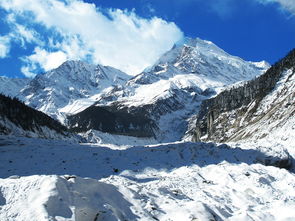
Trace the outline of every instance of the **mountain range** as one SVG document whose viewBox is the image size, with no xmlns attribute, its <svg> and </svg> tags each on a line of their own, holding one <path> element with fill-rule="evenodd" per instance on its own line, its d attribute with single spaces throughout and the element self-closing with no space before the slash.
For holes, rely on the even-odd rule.
<svg viewBox="0 0 295 221">
<path fill-rule="evenodd" d="M 15 96 L 29 106 L 45 113 L 76 131 L 86 131 L 93 129 L 105 132 L 135 136 L 154 137 L 160 141 L 176 141 L 182 138 L 188 128 L 188 121 L 197 112 L 202 101 L 215 95 L 230 85 L 242 81 L 249 80 L 265 72 L 270 65 L 266 62 L 247 62 L 237 57 L 230 55 L 211 42 L 199 39 L 187 39 L 182 44 L 176 45 L 169 51 L 159 58 L 155 65 L 146 69 L 143 73 L 135 76 L 130 76 L 116 69 L 99 65 L 92 65 L 79 61 L 67 61 L 58 68 L 43 74 L 38 75 L 31 80 L 25 79 L 9 95 Z M 5 87 L 1 87 L 2 93 L 6 93 Z M 13 79 L 11 86 L 15 84 Z"/>
<path fill-rule="evenodd" d="M 0 136 L 0 220 L 45 221 L 49 220 L 84 221 L 144 220 L 187 221 L 231 221 L 250 220 L 289 221 L 295 218 L 295 145 L 295 49 L 272 66 L 265 62 L 249 62 L 227 53 L 210 41 L 187 38 L 160 57 L 156 63 L 134 77 L 114 68 L 101 65 L 94 65 L 79 61 L 67 61 L 57 68 L 30 79 L 18 79 L 0 78 Z"/>
</svg>

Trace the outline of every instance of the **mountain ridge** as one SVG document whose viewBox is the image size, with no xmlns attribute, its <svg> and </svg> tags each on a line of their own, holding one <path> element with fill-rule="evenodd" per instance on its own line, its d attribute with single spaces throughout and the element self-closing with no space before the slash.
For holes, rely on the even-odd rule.
<svg viewBox="0 0 295 221">
<path fill-rule="evenodd" d="M 30 81 L 26 87 L 21 90 L 17 97 L 30 106 L 43 112 L 76 130 L 87 130 L 91 129 L 108 128 L 107 123 L 97 121 L 98 115 L 94 112 L 96 107 L 98 113 L 104 110 L 109 110 L 108 116 L 115 114 L 117 120 L 125 125 L 124 131 L 121 125 L 115 125 L 113 130 L 107 132 L 116 133 L 120 131 L 125 134 L 134 124 L 138 115 L 151 124 L 143 127 L 147 130 L 142 133 L 139 125 L 137 132 L 132 129 L 130 135 L 139 134 L 156 134 L 159 141 L 173 141 L 181 139 L 187 129 L 189 120 L 199 108 L 201 101 L 209 98 L 217 94 L 231 84 L 251 79 L 255 76 L 260 75 L 270 66 L 264 62 L 247 62 L 236 56 L 230 55 L 210 41 L 187 38 L 183 43 L 175 46 L 167 52 L 151 67 L 144 72 L 133 77 L 113 68 L 99 65 L 93 65 L 78 61 L 67 61 L 58 68 L 36 77 Z M 126 117 L 133 120 L 126 124 Z M 80 125 L 80 129 L 75 129 L 75 125 Z M 90 121 L 92 117 L 97 125 Z M 88 113 L 93 113 L 91 117 Z M 87 116 L 86 120 L 83 116 Z"/>
<path fill-rule="evenodd" d="M 130 116 L 140 114 L 154 123 L 148 130 L 159 128 L 152 133 L 157 134 L 158 139 L 166 142 L 181 139 L 187 127 L 186 123 L 175 124 L 175 119 L 179 119 L 180 123 L 189 118 L 199 106 L 201 101 L 210 97 L 218 93 L 230 84 L 243 80 L 251 79 L 255 76 L 262 74 L 269 65 L 266 63 L 261 63 L 245 62 L 240 58 L 230 55 L 219 48 L 211 42 L 198 39 L 191 39 L 187 45 L 186 43 L 174 47 L 160 58 L 156 64 L 140 74 L 131 78 L 126 84 L 116 90 L 103 94 L 102 98 L 91 107 L 93 115 L 85 119 L 78 113 L 76 118 L 70 117 L 69 122 L 70 126 L 79 125 L 79 119 L 84 122 L 88 121 L 87 125 L 92 125 L 91 120 L 99 116 L 94 113 L 95 106 L 99 112 L 101 108 L 115 110 L 120 113 L 123 109 Z M 218 61 L 221 66 L 214 63 Z M 94 128 L 87 127 L 83 130 Z M 113 132 L 118 133 L 115 129 Z"/>
</svg>

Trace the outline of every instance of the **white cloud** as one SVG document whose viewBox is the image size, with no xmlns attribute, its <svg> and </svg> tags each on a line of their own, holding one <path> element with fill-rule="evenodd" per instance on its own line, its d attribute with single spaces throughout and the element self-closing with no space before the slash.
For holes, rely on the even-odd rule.
<svg viewBox="0 0 295 221">
<path fill-rule="evenodd" d="M 0 58 L 4 58 L 8 56 L 10 49 L 10 37 L 8 36 L 0 36 Z"/>
<path fill-rule="evenodd" d="M 22 66 L 21 69 L 21 71 L 25 77 L 30 78 L 32 78 L 36 76 L 36 73 L 32 73 L 32 71 L 31 73 L 32 67 L 28 66 Z"/>
<path fill-rule="evenodd" d="M 42 42 L 37 38 L 38 34 L 33 30 L 31 30 L 22 25 L 18 24 L 15 24 L 14 28 L 14 32 L 12 33 L 12 37 L 20 41 L 23 46 L 25 46 L 26 43 L 35 43 L 42 44 Z"/>
<path fill-rule="evenodd" d="M 284 8 L 289 11 L 294 15 L 295 15 L 295 1 L 293 0 L 277 0 L 283 7 Z"/>
<path fill-rule="evenodd" d="M 15 23 L 15 21 L 12 16 L 7 16 L 7 20 L 10 24 L 11 32 L 5 35 L 1 36 L 0 37 L 0 58 L 4 58 L 9 56 L 10 51 L 11 47 L 11 44 L 15 42 L 19 43 L 21 47 L 25 47 L 26 43 L 32 43 L 34 42 L 40 44 L 38 45 L 42 45 L 42 41 L 39 40 L 37 36 L 38 35 L 34 30 L 30 30 L 25 27 L 25 26 Z"/>
<path fill-rule="evenodd" d="M 293 0 L 255 0 L 263 4 L 276 3 L 280 4 L 283 9 L 288 11 L 294 15 L 295 15 L 295 1 Z"/>
<path fill-rule="evenodd" d="M 223 18 L 227 18 L 231 16 L 233 11 L 234 11 L 233 4 L 233 0 L 212 0 L 214 1 L 209 1 L 211 10 L 216 13 L 219 17 Z"/>
<path fill-rule="evenodd" d="M 235 4 L 236 0 L 208 0 L 204 3 L 203 0 L 184 0 L 186 3 L 191 2 L 189 3 L 194 3 L 198 2 L 207 5 L 214 12 L 222 18 L 226 18 L 230 16 L 231 16 L 232 12 L 235 11 Z M 272 3 L 276 3 L 280 5 L 284 10 L 286 10 L 295 15 L 295 0 L 254 0 L 252 1 L 258 2 L 265 5 Z"/>
<path fill-rule="evenodd" d="M 36 73 L 35 73 L 31 71 L 37 70 L 40 66 L 43 70 L 48 71 L 55 68 L 59 66 L 68 59 L 67 55 L 63 52 L 62 51 L 50 52 L 38 47 L 37 46 L 34 50 L 34 54 L 31 55 L 24 58 L 23 57 L 23 61 L 25 61 L 26 65 L 22 67 L 22 71 L 25 76 L 27 77 L 31 77 L 35 76 Z"/>
<path fill-rule="evenodd" d="M 109 65 L 120 69 L 130 74 L 137 74 L 145 68 L 155 62 L 160 55 L 172 47 L 174 43 L 183 37 L 182 33 L 174 23 L 169 23 L 159 18 L 145 19 L 138 17 L 134 12 L 130 12 L 119 10 L 105 10 L 97 8 L 94 4 L 86 3 L 80 0 L 16 0 L 0 1 L 0 7 L 2 7 L 11 15 L 20 17 L 29 24 L 36 24 L 44 26 L 51 34 L 46 45 L 41 45 L 41 41 L 38 44 L 36 31 L 25 27 L 26 24 L 17 24 L 22 28 L 18 31 L 26 42 L 33 41 L 39 46 L 35 51 L 31 58 L 29 55 L 24 61 L 31 62 L 29 66 L 33 67 L 32 62 L 35 62 L 45 70 L 49 67 L 53 67 L 59 63 L 55 61 L 50 65 L 42 60 L 34 59 L 34 55 L 38 54 L 46 57 L 50 55 L 40 52 L 49 51 L 57 51 L 64 54 L 58 59 L 76 59 L 87 60 L 94 63 L 100 63 L 104 65 Z"/>
</svg>

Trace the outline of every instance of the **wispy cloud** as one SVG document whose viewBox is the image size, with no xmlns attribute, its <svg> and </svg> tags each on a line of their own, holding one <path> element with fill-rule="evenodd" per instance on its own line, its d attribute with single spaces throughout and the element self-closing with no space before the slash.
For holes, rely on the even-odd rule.
<svg viewBox="0 0 295 221">
<path fill-rule="evenodd" d="M 236 5 L 238 1 L 239 0 L 205 0 L 207 1 L 201 0 L 181 0 L 183 1 L 175 0 L 170 0 L 172 1 L 179 7 L 188 7 L 192 4 L 198 4 L 200 8 L 201 7 L 214 13 L 220 17 L 220 18 L 225 19 L 229 18 L 233 15 L 237 8 Z M 261 4 L 265 5 L 272 4 L 278 4 L 279 7 L 285 11 L 287 11 L 294 15 L 295 15 L 295 0 L 247 0 L 250 2 L 248 3 L 252 2 Z"/>
<path fill-rule="evenodd" d="M 233 4 L 233 0 L 209 0 L 208 2 L 210 5 L 210 7 L 212 10 L 214 12 L 222 18 L 226 18 L 231 17 L 232 14 L 234 10 Z"/>
<path fill-rule="evenodd" d="M 8 56 L 10 49 L 10 37 L 8 36 L 0 36 L 0 58 L 4 58 Z"/>
<path fill-rule="evenodd" d="M 0 2 L 0 6 L 8 13 L 7 22 L 13 27 L 11 31 L 14 35 L 19 37 L 21 44 L 31 43 L 35 44 L 35 50 L 29 55 L 23 58 L 24 66 L 22 69 L 25 75 L 31 76 L 36 69 L 40 67 L 44 70 L 48 70 L 57 66 L 66 59 L 79 59 L 111 66 L 118 68 L 130 74 L 136 74 L 155 61 L 160 55 L 173 46 L 174 43 L 183 37 L 182 33 L 176 25 L 156 17 L 149 19 L 145 19 L 137 16 L 134 12 L 111 9 L 107 10 L 98 8 L 93 4 L 86 3 L 80 0 L 8 0 Z"/>
<path fill-rule="evenodd" d="M 60 51 L 53 52 L 49 52 L 44 49 L 37 47 L 36 47 L 33 54 L 29 56 L 25 56 L 22 60 L 27 64 L 21 68 L 22 74 L 23 72 L 25 76 L 30 77 L 34 77 L 36 73 L 32 73 L 32 70 L 35 70 L 41 68 L 46 71 L 48 71 L 52 69 L 57 67 L 67 60 L 67 56 L 64 52 Z"/>
<path fill-rule="evenodd" d="M 260 3 L 265 4 L 276 3 L 280 4 L 283 9 L 288 11 L 294 15 L 295 15 L 295 1 L 293 0 L 255 0 L 258 1 Z"/>
</svg>

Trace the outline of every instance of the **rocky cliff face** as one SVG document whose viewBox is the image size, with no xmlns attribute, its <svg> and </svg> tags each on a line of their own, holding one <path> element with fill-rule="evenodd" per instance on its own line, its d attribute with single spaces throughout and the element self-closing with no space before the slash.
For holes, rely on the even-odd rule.
<svg viewBox="0 0 295 221">
<path fill-rule="evenodd" d="M 224 91 L 217 96 L 203 102 L 198 117 L 194 137 L 195 141 L 206 140 L 221 142 L 244 139 L 260 132 L 260 137 L 267 136 L 267 132 L 261 132 L 262 124 L 275 122 L 281 124 L 294 115 L 295 107 L 294 101 L 295 95 L 295 81 L 294 77 L 295 65 L 295 49 L 284 58 L 271 67 L 266 73 L 252 80 L 247 82 L 240 86 L 234 86 L 230 89 Z"/>
</svg>

